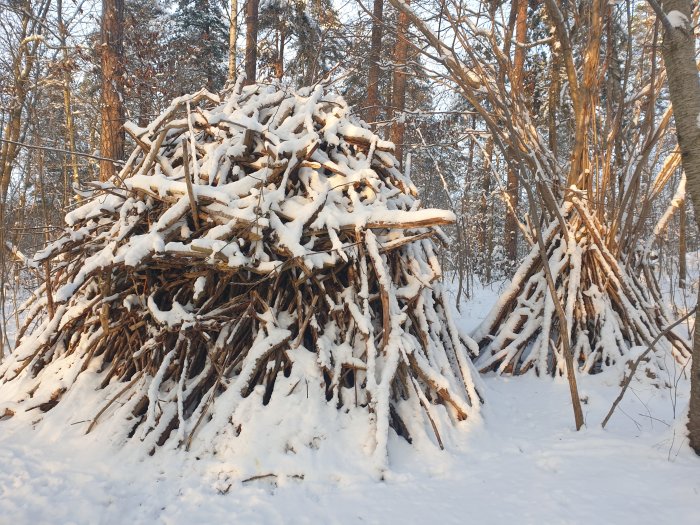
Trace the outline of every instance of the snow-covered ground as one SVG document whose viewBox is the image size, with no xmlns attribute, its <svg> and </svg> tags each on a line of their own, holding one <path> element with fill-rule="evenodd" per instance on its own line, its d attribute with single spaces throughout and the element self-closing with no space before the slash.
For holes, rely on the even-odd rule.
<svg viewBox="0 0 700 525">
<path fill-rule="evenodd" d="M 688 449 L 683 420 L 688 400 L 688 381 L 669 363 L 670 382 L 679 377 L 677 388 L 663 389 L 635 381 L 605 431 L 599 425 L 619 391 L 617 371 L 579 378 L 587 427 L 576 433 L 565 380 L 530 376 L 514 378 L 484 377 L 486 400 L 482 420 L 464 427 L 457 449 L 426 458 L 427 464 L 417 466 L 400 437 L 390 444 L 392 470 L 383 481 L 339 475 L 336 482 L 268 476 L 242 483 L 228 481 L 226 461 L 164 451 L 152 457 L 135 456 L 133 450 L 116 450 L 103 442 L 44 425 L 35 431 L 10 421 L 0 422 L 0 524 L 227 523 L 644 523 L 700 524 L 700 459 Z M 499 292 L 496 286 L 482 291 L 462 307 L 462 328 L 469 331 L 487 311 Z"/>
</svg>

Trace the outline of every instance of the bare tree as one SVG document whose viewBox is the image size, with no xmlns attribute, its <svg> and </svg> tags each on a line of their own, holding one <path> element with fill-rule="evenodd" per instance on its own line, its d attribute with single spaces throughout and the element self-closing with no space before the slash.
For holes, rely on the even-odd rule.
<svg viewBox="0 0 700 525">
<path fill-rule="evenodd" d="M 70 166 L 72 182 L 77 188 L 80 184 L 80 180 L 76 150 L 75 138 L 76 134 L 73 119 L 73 106 L 71 86 L 71 77 L 70 60 L 67 39 L 67 28 L 64 22 L 63 15 L 63 0 L 57 0 L 56 8 L 57 12 L 57 20 L 59 41 L 61 49 L 61 53 L 63 62 L 62 67 L 62 77 L 66 135 L 66 144 L 70 154 Z M 77 198 L 79 201 L 80 197 L 78 194 Z"/>
<path fill-rule="evenodd" d="M 17 47 L 13 54 L 10 84 L 11 97 L 9 105 L 8 118 L 4 127 L 2 146 L 0 150 L 0 197 L 5 201 L 15 160 L 19 151 L 19 141 L 22 134 L 22 119 L 24 107 L 30 92 L 30 80 L 33 73 L 38 55 L 38 50 L 44 39 L 42 35 L 46 16 L 51 2 L 47 0 L 39 4 L 36 10 L 31 10 L 28 2 L 24 2 L 21 11 L 20 27 L 17 33 Z"/>
</svg>

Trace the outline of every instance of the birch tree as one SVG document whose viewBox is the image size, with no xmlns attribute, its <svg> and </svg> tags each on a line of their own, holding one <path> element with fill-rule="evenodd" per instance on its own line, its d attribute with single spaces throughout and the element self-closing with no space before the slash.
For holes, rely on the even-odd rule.
<svg viewBox="0 0 700 525">
<path fill-rule="evenodd" d="M 663 24 L 664 32 L 663 55 L 668 77 L 668 83 L 673 109 L 677 137 L 688 187 L 695 211 L 696 223 L 700 226 L 700 83 L 695 55 L 695 39 L 692 21 L 692 4 L 690 0 L 664 0 L 661 6 L 654 0 L 649 0 Z M 688 425 L 690 446 L 700 455 L 700 324 L 696 319 L 693 351 L 694 357 L 691 367 L 691 389 Z"/>
</svg>

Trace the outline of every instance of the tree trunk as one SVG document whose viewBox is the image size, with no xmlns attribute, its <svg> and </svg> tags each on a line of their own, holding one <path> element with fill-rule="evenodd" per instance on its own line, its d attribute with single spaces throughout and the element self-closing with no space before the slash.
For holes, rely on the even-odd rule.
<svg viewBox="0 0 700 525">
<path fill-rule="evenodd" d="M 398 16 L 398 20 L 396 38 L 396 47 L 394 53 L 394 67 L 392 97 L 393 116 L 394 120 L 391 130 L 391 141 L 396 145 L 395 154 L 397 159 L 403 168 L 404 139 L 405 129 L 404 117 L 407 78 L 406 73 L 408 45 L 407 37 L 408 27 L 408 15 L 401 11 Z M 406 0 L 405 4 L 410 4 L 410 0 Z"/>
<path fill-rule="evenodd" d="M 70 163 L 72 184 L 78 188 L 80 184 L 77 159 L 75 153 L 75 134 L 73 122 L 72 108 L 71 77 L 69 66 L 69 59 L 67 43 L 67 32 L 62 15 L 62 0 L 57 0 L 57 13 L 58 29 L 64 64 L 62 68 L 65 121 L 66 129 L 66 138 L 68 149 L 70 153 Z M 76 193 L 75 196 L 76 200 L 81 201 L 80 195 Z"/>
<path fill-rule="evenodd" d="M 204 27 L 204 31 L 201 37 L 205 42 L 209 42 L 212 38 L 211 22 L 211 7 L 208 0 L 200 0 L 201 9 L 206 15 Z M 214 91 L 214 81 L 216 75 L 213 61 L 209 60 L 205 60 L 205 66 L 206 82 L 205 86 L 207 90 Z"/>
<path fill-rule="evenodd" d="M 230 17 L 229 40 L 229 52 L 228 75 L 228 81 L 231 83 L 235 81 L 236 71 L 236 52 L 237 30 L 237 22 L 238 0 L 231 0 L 230 5 Z"/>
<path fill-rule="evenodd" d="M 246 43 L 245 66 L 246 80 L 244 85 L 249 85 L 256 82 L 257 48 L 258 24 L 258 14 L 259 0 L 247 0 L 246 7 Z"/>
<path fill-rule="evenodd" d="M 687 223 L 685 201 L 680 204 L 679 215 L 680 222 L 679 229 L 679 288 L 686 289 L 687 271 L 686 257 L 687 251 L 686 233 Z"/>
<path fill-rule="evenodd" d="M 491 173 L 491 166 L 493 151 L 493 139 L 490 135 L 487 140 L 482 154 L 483 158 L 482 163 L 482 191 L 479 210 L 479 227 L 477 243 L 479 252 L 490 257 L 490 253 L 486 251 L 488 248 L 489 204 L 488 206 L 491 191 L 490 186 L 492 174 Z M 490 274 L 490 265 L 488 265 L 487 270 Z"/>
<path fill-rule="evenodd" d="M 700 129 L 697 124 L 700 113 L 700 84 L 695 57 L 695 43 L 691 21 L 691 0 L 665 0 L 662 7 L 666 13 L 677 11 L 686 18 L 686 23 L 673 26 L 667 18 L 663 18 L 664 31 L 663 55 L 667 72 L 670 96 L 673 107 L 678 143 L 680 148 L 683 168 L 686 174 L 688 189 L 694 206 L 696 222 L 700 228 Z M 691 369 L 691 389 L 688 426 L 690 446 L 700 455 L 700 323 L 696 321 L 695 328 L 693 354 Z M 681 17 L 675 16 L 674 23 Z"/>
<path fill-rule="evenodd" d="M 516 42 L 511 82 L 515 96 L 522 95 L 525 57 L 525 44 L 527 40 L 527 10 L 528 4 L 527 0 L 515 0 L 511 9 L 517 10 L 515 25 Z M 510 167 L 507 177 L 507 192 L 512 208 L 506 206 L 505 227 L 505 251 L 508 260 L 513 264 L 517 259 L 517 241 L 518 225 L 517 212 L 519 201 L 519 183 L 518 174 Z"/>
<path fill-rule="evenodd" d="M 284 74 L 284 63 L 285 33 L 285 21 L 280 18 L 278 29 L 276 33 L 277 45 L 277 55 L 274 66 L 275 76 L 278 80 L 281 80 Z"/>
<path fill-rule="evenodd" d="M 124 132 L 122 126 L 124 118 L 123 99 L 123 39 L 124 17 L 124 0 L 102 0 L 101 53 L 102 84 L 101 103 L 101 156 L 110 159 L 122 159 L 124 151 Z M 114 163 L 107 160 L 100 160 L 100 180 L 104 181 L 109 179 L 117 173 Z"/>
<path fill-rule="evenodd" d="M 379 85 L 380 63 L 382 47 L 383 21 L 383 0 L 374 0 L 371 40 L 369 60 L 366 121 L 372 125 L 373 130 L 377 127 L 371 123 L 376 122 L 379 111 Z"/>
</svg>

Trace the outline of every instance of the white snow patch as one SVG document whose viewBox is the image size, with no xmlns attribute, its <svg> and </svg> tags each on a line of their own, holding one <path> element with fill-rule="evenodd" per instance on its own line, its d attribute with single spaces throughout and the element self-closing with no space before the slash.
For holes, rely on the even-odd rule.
<svg viewBox="0 0 700 525">
<path fill-rule="evenodd" d="M 666 14 L 668 20 L 672 27 L 677 28 L 685 28 L 689 21 L 686 15 L 681 12 L 677 10 L 673 10 Z"/>
<path fill-rule="evenodd" d="M 28 423 L 34 412 L 22 413 L 0 424 L 0 523 L 132 523 L 136 524 L 243 523 L 435 523 L 462 524 L 466 519 L 479 523 L 591 523 L 696 525 L 699 521 L 700 459 L 687 448 L 684 415 L 689 395 L 689 381 L 671 367 L 680 377 L 677 389 L 660 389 L 639 381 L 632 384 L 636 395 L 626 396 L 605 431 L 598 426 L 619 390 L 617 372 L 578 377 L 587 428 L 575 432 L 566 380 L 527 376 L 516 378 L 488 376 L 484 379 L 488 403 L 482 409 L 484 420 L 453 432 L 460 444 L 449 453 L 411 446 L 391 432 L 389 438 L 390 469 L 381 482 L 353 464 L 364 454 L 353 451 L 366 428 L 367 412 L 339 416 L 334 406 L 323 402 L 316 382 L 298 384 L 318 406 L 285 402 L 293 398 L 275 395 L 266 410 L 251 411 L 261 400 L 256 392 L 236 412 L 245 429 L 238 439 L 216 436 L 218 455 L 200 457 L 177 450 L 160 450 L 151 458 L 134 446 L 121 448 L 120 433 L 105 431 L 83 435 L 89 422 L 68 420 L 70 432 L 54 432 L 67 423 L 51 410 L 34 430 Z M 488 311 L 499 290 L 478 289 L 457 321 L 466 332 Z M 293 442 L 280 443 L 270 431 L 286 409 L 298 417 L 298 436 Z M 313 355 L 302 348 L 292 353 L 299 376 L 291 376 L 290 383 L 318 371 Z M 303 479 L 294 476 L 294 465 L 300 459 L 315 468 Z M 348 453 L 337 455 L 338 448 L 324 446 L 331 439 L 346 439 Z M 77 396 L 62 403 L 85 403 Z"/>
</svg>

